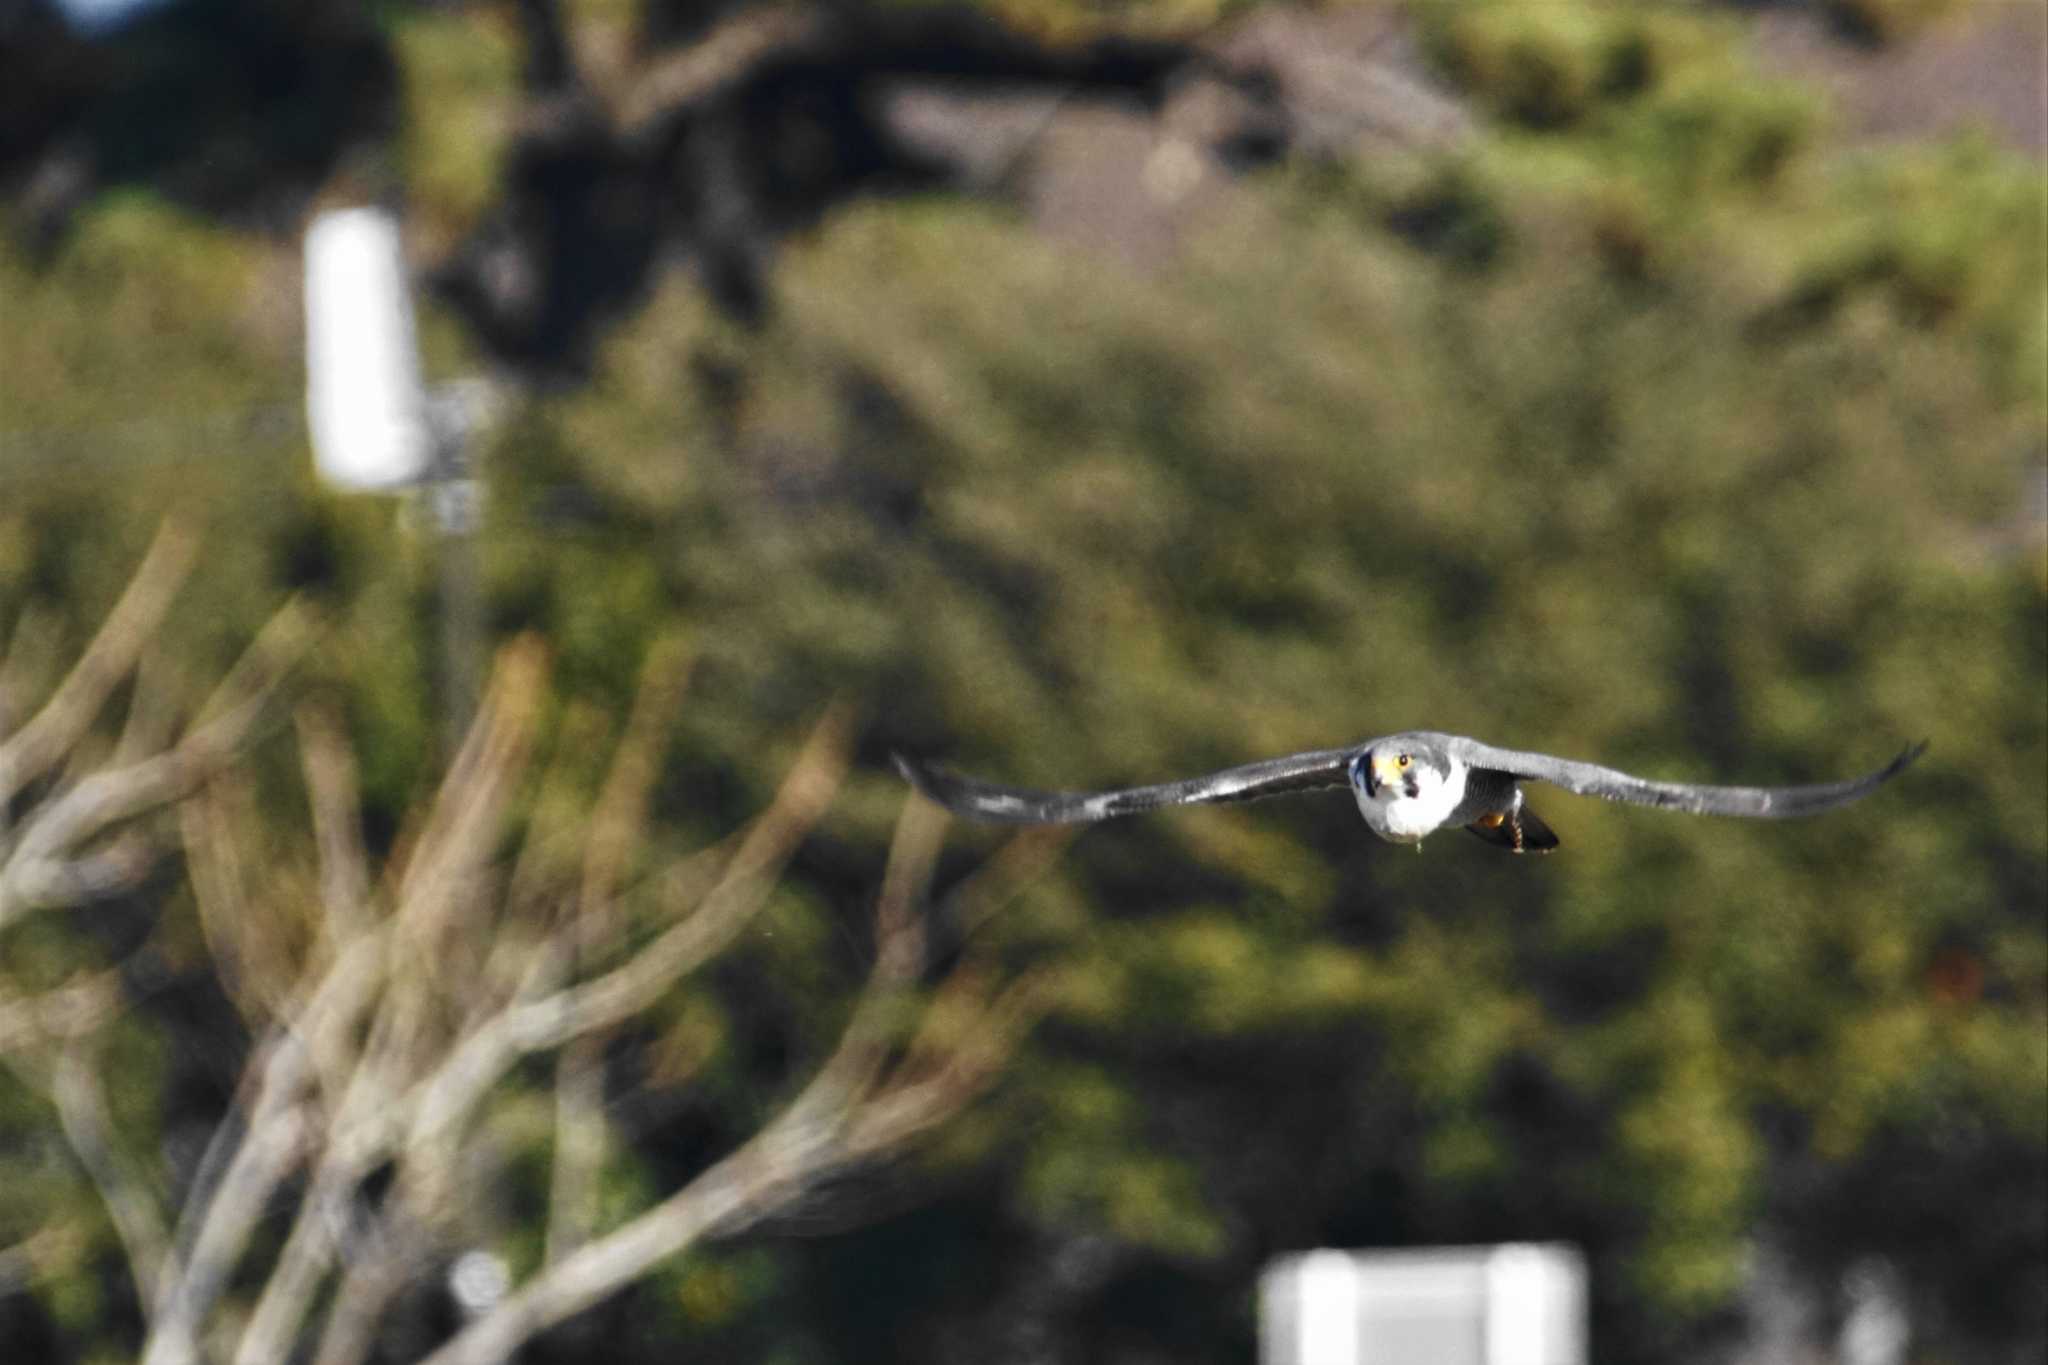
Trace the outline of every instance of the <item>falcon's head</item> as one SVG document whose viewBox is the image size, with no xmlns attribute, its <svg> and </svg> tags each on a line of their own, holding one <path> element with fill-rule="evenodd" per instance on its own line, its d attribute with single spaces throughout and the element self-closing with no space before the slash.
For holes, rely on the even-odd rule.
<svg viewBox="0 0 2048 1365">
<path fill-rule="evenodd" d="M 1381 800 L 1416 799 L 1429 789 L 1441 784 L 1448 777 L 1448 765 L 1442 757 L 1419 745 L 1410 744 L 1399 737 L 1379 742 L 1352 759 L 1348 774 L 1351 784 L 1368 799 Z"/>
<path fill-rule="evenodd" d="M 1352 759 L 1346 772 L 1361 811 L 1375 832 L 1395 842 L 1414 842 L 1439 827 L 1463 795 L 1463 776 L 1449 755 L 1416 734 L 1381 739 Z"/>
</svg>

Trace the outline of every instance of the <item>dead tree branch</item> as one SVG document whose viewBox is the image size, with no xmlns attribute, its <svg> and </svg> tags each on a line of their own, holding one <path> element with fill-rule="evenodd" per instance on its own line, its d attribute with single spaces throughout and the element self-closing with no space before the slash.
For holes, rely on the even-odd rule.
<svg viewBox="0 0 2048 1365">
<path fill-rule="evenodd" d="M 154 862 L 155 844 L 135 833 L 96 843 L 123 823 L 176 801 L 226 764 L 246 741 L 279 682 L 312 640 L 310 616 L 300 604 L 291 601 L 275 615 L 179 741 L 60 784 L 8 827 L 0 827 L 0 930 L 33 910 L 81 904 L 135 884 Z M 114 687 L 132 670 L 157 629 L 196 551 L 190 533 L 169 522 L 92 643 L 34 716 L 0 740 L 0 805 L 12 800 L 77 752 Z M 161 720 L 139 721 L 116 753 L 131 756 L 145 731 Z M 10 698 L 0 717 L 16 708 Z M 147 696 L 137 705 L 156 706 Z"/>
<path fill-rule="evenodd" d="M 0 932 L 38 911 L 74 908 L 132 887 L 156 864 L 164 841 L 150 815 L 170 806 L 227 765 L 248 739 L 280 682 L 311 641 L 310 619 L 300 604 L 287 602 L 180 735 L 180 716 L 156 638 L 170 606 L 196 562 L 200 542 L 193 526 L 167 520 L 93 639 L 31 711 L 35 679 L 56 676 L 50 639 L 31 618 L 18 621 L 0 672 Z M 145 1306 L 180 1272 L 159 1177 L 121 1138 L 99 1064 L 101 1034 L 125 1007 L 121 966 L 77 974 L 62 985 L 29 992 L 0 980 L 0 1059 L 50 1099 L 69 1151 L 96 1190 Z M 85 1236 L 78 1224 L 64 1224 L 58 1243 L 44 1233 L 15 1249 L 18 1266 L 31 1269 Z M 102 715 L 115 691 L 131 677 L 134 684 L 117 740 L 102 730 Z"/>
<path fill-rule="evenodd" d="M 604 1227 L 592 1192 L 617 1152 L 606 1115 L 605 1037 L 644 1016 L 737 941 L 770 908 L 790 860 L 829 811 L 847 775 L 853 716 L 835 707 L 812 730 L 765 809 L 734 838 L 668 861 L 650 858 L 650 805 L 689 669 L 679 648 L 656 648 L 594 801 L 569 800 L 598 719 L 571 709 L 557 744 L 576 745 L 530 792 L 526 778 L 546 708 L 543 650 L 524 640 L 505 650 L 465 745 L 381 869 L 363 848 L 352 758 L 337 717 L 311 704 L 296 716 L 310 812 L 303 870 L 266 866 L 253 812 L 224 778 L 192 801 L 184 824 L 202 922 L 222 926 L 211 942 L 231 948 L 229 919 L 287 920 L 307 927 L 264 948 L 290 954 L 290 971 L 267 970 L 247 1015 L 260 1031 L 235 1106 L 216 1138 L 221 1174 L 184 1210 L 151 1303 L 146 1365 L 224 1358 L 251 1365 L 309 1351 L 321 1365 L 355 1365 L 376 1350 L 379 1318 L 398 1289 L 478 1237 L 475 1153 L 496 1143 L 486 1117 L 540 1099 L 553 1131 L 546 1254 L 529 1277 L 432 1355 L 435 1362 L 500 1360 L 534 1333 L 588 1307 L 704 1237 L 739 1233 L 853 1163 L 887 1158 L 960 1110 L 991 1083 L 1037 1009 L 1038 994 L 978 954 L 931 981 L 923 908 L 945 817 L 920 801 L 906 805 L 878 883 L 874 969 L 853 999 L 835 1047 L 777 1116 L 721 1161 L 616 1225 Z M 1044 865 L 1054 846 L 1026 836 L 957 890 L 963 921 L 981 918 Z M 286 1233 L 275 1253 L 256 1253 L 256 1228 L 282 1216 Z M 534 1092 L 523 1060 L 550 1058 L 554 1093 Z M 231 1285 L 257 1285 L 248 1304 Z"/>
<path fill-rule="evenodd" d="M 596 709 L 568 710 L 538 786 L 527 780 L 548 713 L 545 650 L 531 639 L 505 647 L 466 741 L 385 857 L 366 849 L 354 758 L 340 715 L 313 701 L 294 714 L 307 806 L 301 836 L 285 836 L 232 761 L 310 634 L 304 612 L 289 604 L 182 729 L 150 641 L 197 549 L 189 533 L 168 527 L 85 654 L 32 713 L 21 701 L 38 671 L 33 623 L 20 627 L 0 671 L 0 727 L 0 793 L 0 926 L 134 880 L 155 859 L 159 834 L 143 815 L 176 805 L 204 952 L 254 1038 L 235 1093 L 178 1208 L 165 1205 L 173 1181 L 123 1132 L 102 1064 L 101 1034 L 125 1005 L 120 968 L 85 973 L 33 995 L 0 990 L 0 1058 L 48 1095 L 72 1154 L 98 1194 L 145 1309 L 144 1365 L 259 1364 L 308 1354 L 324 1365 L 358 1365 L 378 1348 L 379 1318 L 405 1283 L 490 1234 L 477 1158 L 504 1145 L 493 1119 L 509 1110 L 544 1115 L 530 1140 L 551 1142 L 545 1255 L 527 1277 L 433 1354 L 434 1362 L 500 1361 L 536 1332 L 594 1304 L 705 1237 L 735 1235 L 855 1163 L 889 1158 L 959 1111 L 991 1083 L 1039 1008 L 1039 992 L 974 946 L 936 975 L 926 946 L 927 894 L 946 825 L 935 806 L 906 805 L 877 882 L 873 967 L 849 1003 L 835 1044 L 773 1118 L 707 1169 L 607 1226 L 595 1195 L 620 1148 L 607 1115 L 607 1040 L 644 1018 L 769 914 L 792 858 L 827 815 L 847 778 L 854 717 L 835 706 L 815 725 L 763 810 L 733 836 L 681 857 L 655 857 L 651 810 L 690 667 L 674 643 L 655 648 L 593 800 L 577 795 L 609 724 Z M 1055 855 L 1057 844 L 1025 835 L 954 890 L 941 912 L 968 934 Z M 26 1282 L 73 1248 L 77 1228 L 58 1222 L 0 1255 L 0 1282 Z M 98 712 L 141 669 L 119 737 L 98 730 Z M 552 1087 L 531 1084 L 533 1058 L 552 1065 Z"/>
</svg>

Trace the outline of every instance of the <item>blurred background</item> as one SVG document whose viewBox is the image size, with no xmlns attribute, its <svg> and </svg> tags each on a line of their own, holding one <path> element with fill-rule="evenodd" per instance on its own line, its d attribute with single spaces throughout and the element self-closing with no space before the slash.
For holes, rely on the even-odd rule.
<svg viewBox="0 0 2048 1365">
<path fill-rule="evenodd" d="M 262 957 L 319 959 L 315 754 L 348 754 L 368 866 L 402 868 L 498 645 L 537 639 L 549 662 L 530 742 L 568 790 L 594 798 L 658 648 L 690 660 L 645 790 L 644 842 L 621 875 L 731 833 L 768 804 L 819 717 L 844 706 L 849 772 L 757 914 L 720 955 L 584 1050 L 593 1237 L 655 1205 L 760 1128 L 850 1026 L 898 812 L 892 749 L 1032 786 L 1152 781 L 1414 726 L 1680 779 L 1789 783 L 1861 773 L 1921 737 L 1928 757 L 1864 805 L 1801 825 L 1688 819 L 1553 796 L 1535 802 L 1564 848 L 1536 861 L 1442 834 L 1421 854 L 1373 841 L 1344 794 L 1122 821 L 1080 834 L 1003 910 L 967 925 L 940 894 L 1006 854 L 998 832 L 953 825 L 936 848 L 922 971 L 936 990 L 962 956 L 1039 983 L 1035 1021 L 976 1100 L 899 1151 L 841 1163 L 747 1227 L 698 1241 L 526 1343 L 522 1360 L 839 1362 L 1251 1362 L 1261 1267 L 1299 1249 L 1558 1241 L 1586 1257 L 1594 1360 L 2039 1362 L 2048 1344 L 2048 22 L 2037 3 L 1300 3 L 1227 0 L 673 4 L 658 0 L 268 5 L 249 0 L 0 4 L 0 639 L 11 642 L 0 733 L 18 735 L 106 618 L 168 512 L 194 528 L 191 572 L 63 771 L 10 791 L 12 825 L 129 746 L 144 692 L 183 724 L 288 597 L 318 616 L 317 636 L 233 761 L 249 942 L 220 936 L 187 809 L 142 816 L 149 868 L 0 930 L 0 1343 L 9 1359 L 131 1360 L 155 1324 L 116 1189 L 151 1205 L 173 1259 L 250 1095 L 243 1070 L 300 1006 L 257 989 Z M 486 397 L 461 442 L 474 512 L 322 482 L 308 443 L 301 241 L 316 213 L 362 204 L 400 222 L 427 384 Z M 352 1359 L 413 1361 L 549 1263 L 552 1063 L 513 1066 L 464 1143 L 462 1198 L 437 1204 Z M 302 1177 L 286 1165 L 222 1285 L 202 1352 L 226 1360 L 286 1242 Z M 60 1047 L 9 1011 L 113 971 L 121 1003 L 90 1030 L 106 1143 Z M 524 778 L 506 796 L 502 856 L 583 830 Z M 606 922 L 622 943 L 654 939 L 666 911 L 648 896 Z M 372 1162 L 355 1199 L 397 1201 Z"/>
</svg>

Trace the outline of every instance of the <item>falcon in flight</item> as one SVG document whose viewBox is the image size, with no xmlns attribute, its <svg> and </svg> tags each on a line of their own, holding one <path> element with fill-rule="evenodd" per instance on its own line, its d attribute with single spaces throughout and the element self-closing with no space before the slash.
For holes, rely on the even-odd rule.
<svg viewBox="0 0 2048 1365">
<path fill-rule="evenodd" d="M 1825 784 L 1767 787 L 1721 786 L 1647 780 L 1595 764 L 1495 747 L 1465 736 L 1415 730 L 1351 746 L 1289 755 L 1176 782 L 1095 792 L 1053 792 L 1010 787 L 963 777 L 897 755 L 897 767 L 920 793 L 961 816 L 982 821 L 1031 824 L 1088 822 L 1176 805 L 1241 801 L 1312 789 L 1349 786 L 1369 828 L 1388 842 L 1415 844 L 1445 826 L 1461 826 L 1486 841 L 1516 853 L 1551 851 L 1560 841 L 1525 803 L 1521 783 L 1542 780 L 1579 795 L 1698 814 L 1780 819 L 1818 814 L 1857 802 L 1903 770 L 1925 750 L 1925 742 L 1908 747 L 1884 767 L 1860 777 Z"/>
</svg>

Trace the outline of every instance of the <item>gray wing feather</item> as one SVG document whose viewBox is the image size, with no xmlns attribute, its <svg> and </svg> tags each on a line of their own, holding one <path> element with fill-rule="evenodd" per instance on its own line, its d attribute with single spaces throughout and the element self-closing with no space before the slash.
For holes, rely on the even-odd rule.
<svg viewBox="0 0 2048 1365">
<path fill-rule="evenodd" d="M 1048 791 L 1003 786 L 935 769 L 899 754 L 894 757 L 899 771 L 921 794 L 961 816 L 982 821 L 1027 824 L 1054 824 L 1088 822 L 1176 805 L 1252 800 L 1290 792 L 1347 785 L 1346 766 L 1358 747 L 1315 751 L 1245 765 L 1182 781 L 1094 792 Z"/>
<path fill-rule="evenodd" d="M 1925 741 L 1906 748 L 1886 766 L 1863 776 L 1833 783 L 1769 787 L 1723 786 L 1653 781 L 1594 764 L 1539 754 L 1502 749 L 1460 736 L 1446 736 L 1447 747 L 1468 765 L 1505 771 L 1522 778 L 1552 783 L 1576 794 L 1691 813 L 1766 818 L 1788 818 L 1822 813 L 1855 802 L 1896 776 L 1926 749 Z"/>
</svg>

